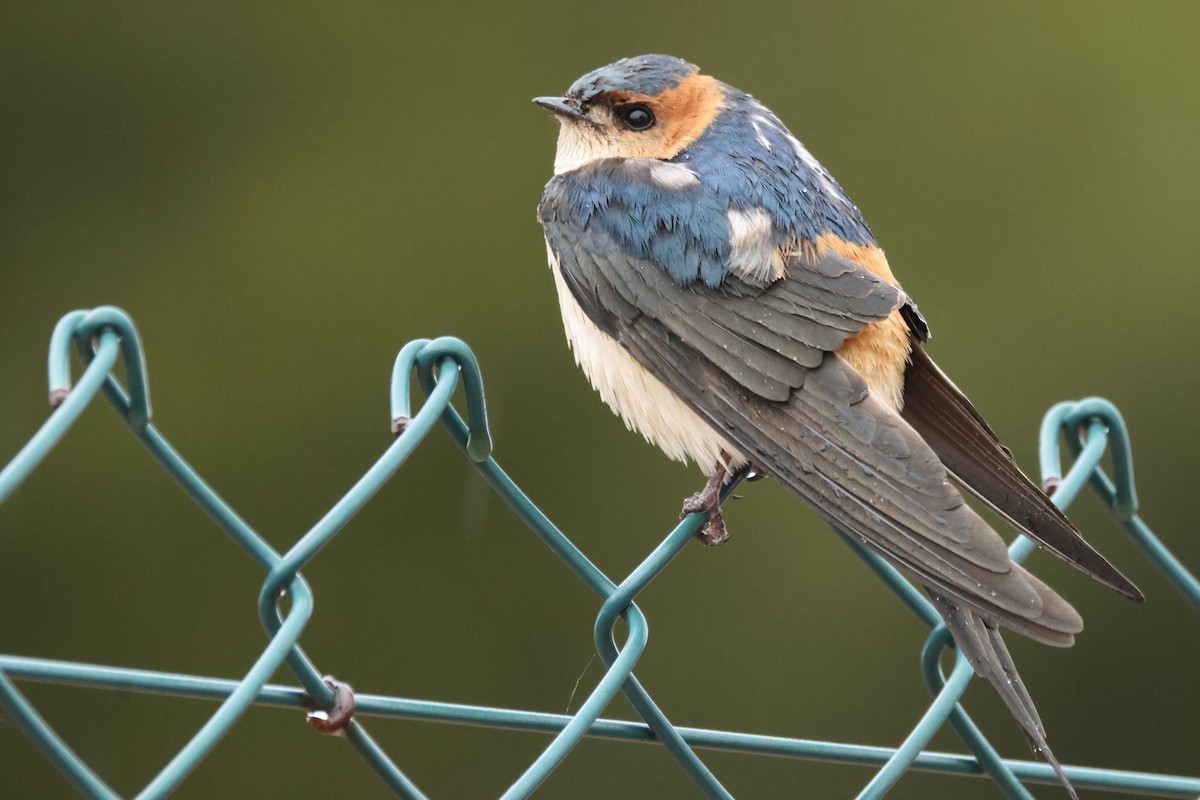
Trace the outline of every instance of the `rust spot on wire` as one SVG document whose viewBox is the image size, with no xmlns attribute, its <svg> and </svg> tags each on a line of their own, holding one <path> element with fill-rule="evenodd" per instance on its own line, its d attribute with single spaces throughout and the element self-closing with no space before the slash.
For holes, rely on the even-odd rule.
<svg viewBox="0 0 1200 800">
<path fill-rule="evenodd" d="M 348 684 L 337 680 L 328 675 L 323 678 L 323 682 L 333 691 L 335 699 L 333 708 L 329 710 L 319 709 L 308 713 L 306 722 L 319 732 L 329 734 L 338 734 L 350 723 L 356 710 L 356 701 L 352 687 Z"/>
</svg>

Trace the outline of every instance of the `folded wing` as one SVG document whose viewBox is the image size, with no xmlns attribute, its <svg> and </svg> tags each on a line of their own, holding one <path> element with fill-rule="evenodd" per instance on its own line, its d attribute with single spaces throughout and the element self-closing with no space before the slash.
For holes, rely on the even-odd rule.
<svg viewBox="0 0 1200 800">
<path fill-rule="evenodd" d="M 764 472 L 780 480 L 825 517 L 940 594 L 961 600 L 976 612 L 1038 640 L 1063 646 L 1083 625 L 1071 606 L 1009 559 L 1003 540 L 964 502 L 939 458 L 905 420 L 869 393 L 863 379 L 833 352 L 864 327 L 885 318 L 904 301 L 901 292 L 851 261 L 834 253 L 789 259 L 786 277 L 762 288 L 730 280 L 716 287 L 678 281 L 650 259 L 633 257 L 601 224 L 578 224 L 569 211 L 557 207 L 549 190 L 539 212 L 566 284 L 590 320 L 619 342 L 639 363 L 744 452 Z"/>
</svg>

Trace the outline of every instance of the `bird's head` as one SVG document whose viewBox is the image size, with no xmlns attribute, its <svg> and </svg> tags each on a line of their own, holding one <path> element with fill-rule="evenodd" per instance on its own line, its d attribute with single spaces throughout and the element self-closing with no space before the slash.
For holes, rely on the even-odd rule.
<svg viewBox="0 0 1200 800">
<path fill-rule="evenodd" d="M 698 67 L 678 58 L 662 55 L 644 55 L 620 60 L 580 77 L 563 96 L 537 97 L 533 102 L 555 113 L 561 124 L 555 167 L 555 173 L 563 173 L 598 158 L 673 158 L 701 135 L 722 109 L 725 97 L 724 85 L 710 76 L 700 74 Z"/>
</svg>

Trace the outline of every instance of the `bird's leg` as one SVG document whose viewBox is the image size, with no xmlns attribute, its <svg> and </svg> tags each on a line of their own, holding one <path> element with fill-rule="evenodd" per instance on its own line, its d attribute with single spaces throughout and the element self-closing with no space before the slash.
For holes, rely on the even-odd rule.
<svg viewBox="0 0 1200 800">
<path fill-rule="evenodd" d="M 732 458 L 722 450 L 720 455 L 723 463 L 719 462 L 716 469 L 708 479 L 703 489 L 685 500 L 680 515 L 681 519 L 695 512 L 707 512 L 708 522 L 696 535 L 701 542 L 709 546 L 715 546 L 726 542 L 730 535 L 725 525 L 720 505 L 720 491 L 726 475 L 726 469 Z"/>
</svg>

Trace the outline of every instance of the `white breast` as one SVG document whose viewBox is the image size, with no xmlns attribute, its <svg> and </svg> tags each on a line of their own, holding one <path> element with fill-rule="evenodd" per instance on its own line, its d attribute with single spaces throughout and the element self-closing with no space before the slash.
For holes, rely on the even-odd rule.
<svg viewBox="0 0 1200 800">
<path fill-rule="evenodd" d="M 722 461 L 721 451 L 733 456 L 732 468 L 747 463 L 745 456 L 680 400 L 660 381 L 638 364 L 623 347 L 593 323 L 578 304 L 563 279 L 555 257 L 548 245 L 548 256 L 557 291 L 566 335 L 577 363 L 610 408 L 623 419 L 627 427 L 640 433 L 673 460 L 683 461 L 694 460 L 706 475 L 711 475 Z"/>
</svg>

